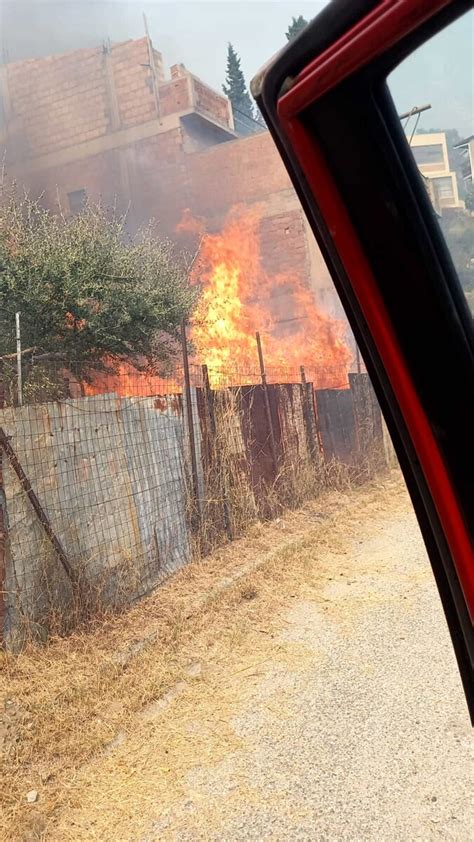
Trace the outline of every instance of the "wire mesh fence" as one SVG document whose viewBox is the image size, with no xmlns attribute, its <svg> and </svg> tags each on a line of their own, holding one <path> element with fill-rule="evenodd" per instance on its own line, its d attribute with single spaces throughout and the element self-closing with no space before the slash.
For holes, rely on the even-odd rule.
<svg viewBox="0 0 474 842">
<path fill-rule="evenodd" d="M 115 393 L 128 396 L 145 397 L 161 394 L 181 394 L 184 378 L 183 366 L 175 362 L 169 372 L 157 374 L 147 369 L 141 370 L 128 363 L 104 360 L 76 364 L 52 359 L 46 361 L 24 360 L 22 364 L 22 380 L 21 397 L 18 392 L 17 363 L 12 357 L 0 359 L 0 405 L 17 406 L 21 403 L 40 403 L 53 400 L 64 400 L 100 394 Z M 263 377 L 257 360 L 255 366 L 245 366 L 207 367 L 207 374 L 212 388 L 223 388 L 241 385 L 260 385 Z M 336 388 L 345 389 L 349 386 L 348 373 L 339 366 L 305 366 L 303 377 L 316 388 Z M 281 366 L 265 366 L 266 381 L 271 384 L 300 382 L 302 375 L 301 367 Z M 194 362 L 189 365 L 190 382 L 193 387 L 202 387 L 204 383 L 203 366 Z"/>
<path fill-rule="evenodd" d="M 255 519 L 269 517 L 318 493 L 328 483 L 349 482 L 372 474 L 387 465 L 386 443 L 380 411 L 366 374 L 348 374 L 347 379 L 334 381 L 328 368 L 318 371 L 211 369 L 200 365 L 176 366 L 165 377 L 121 363 L 73 366 L 53 360 L 24 366 L 20 396 L 14 366 L 4 362 L 0 390 L 0 572 L 3 595 L 1 625 L 4 638 L 14 648 L 28 636 L 46 636 L 50 631 L 64 632 L 102 609 L 116 608 L 144 595 L 194 556 L 238 535 Z"/>
</svg>

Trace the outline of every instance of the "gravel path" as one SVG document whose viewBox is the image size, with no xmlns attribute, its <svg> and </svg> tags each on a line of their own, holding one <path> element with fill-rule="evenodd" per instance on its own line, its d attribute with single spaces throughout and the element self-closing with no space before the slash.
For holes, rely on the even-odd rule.
<svg viewBox="0 0 474 842">
<path fill-rule="evenodd" d="M 116 732 L 121 695 L 96 704 L 96 715 L 112 723 L 109 745 L 57 783 L 57 809 L 50 808 L 35 838 L 56 842 L 212 842 L 311 840 L 326 842 L 400 842 L 474 839 L 474 811 L 470 800 L 474 762 L 468 713 L 441 605 L 411 506 L 401 483 L 394 477 L 378 485 L 331 494 L 256 530 L 224 550 L 222 572 L 239 569 L 246 575 L 206 602 L 196 615 L 189 613 L 185 597 L 165 636 L 150 644 L 145 656 L 113 668 L 125 671 L 126 686 L 146 688 L 143 704 Z M 205 564 L 191 568 L 195 593 L 209 591 Z M 162 684 L 163 645 L 176 682 Z M 46 784 L 31 812 L 49 804 Z M 160 612 L 159 592 L 148 610 Z M 103 656 L 102 669 L 110 669 L 109 656 Z"/>
<path fill-rule="evenodd" d="M 230 722 L 240 740 L 240 748 L 228 751 L 218 763 L 192 767 L 185 778 L 183 799 L 161 812 L 146 840 L 357 840 L 468 840 L 474 838 L 474 815 L 470 801 L 473 765 L 468 715 L 446 626 L 416 522 L 410 511 L 403 511 L 391 516 L 378 516 L 368 535 L 353 533 L 350 545 L 324 559 L 327 573 L 316 599 L 297 596 L 284 615 L 264 664 L 260 665 L 252 691 Z M 276 655 L 281 646 L 294 655 L 284 662 Z"/>
</svg>

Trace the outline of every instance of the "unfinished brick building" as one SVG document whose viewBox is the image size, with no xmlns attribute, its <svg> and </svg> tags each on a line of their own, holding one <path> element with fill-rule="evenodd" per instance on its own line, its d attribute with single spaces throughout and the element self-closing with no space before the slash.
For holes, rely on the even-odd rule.
<svg viewBox="0 0 474 842">
<path fill-rule="evenodd" d="M 147 37 L 133 41 L 9 64 L 0 67 L 0 149 L 4 149 L 7 176 L 24 185 L 48 207 L 60 206 L 67 212 L 77 212 L 87 198 L 115 205 L 120 212 L 127 209 L 129 226 L 134 229 L 153 217 L 171 237 L 185 208 L 205 219 L 210 229 L 217 230 L 231 207 L 237 204 L 259 208 L 261 252 L 265 267 L 271 272 L 297 271 L 314 290 L 319 306 L 331 316 L 342 313 L 326 269 L 285 170 L 267 131 L 239 139 L 235 133 L 231 104 L 226 97 L 213 91 L 181 65 L 171 66 L 171 78 L 166 81 L 162 57 Z"/>
</svg>

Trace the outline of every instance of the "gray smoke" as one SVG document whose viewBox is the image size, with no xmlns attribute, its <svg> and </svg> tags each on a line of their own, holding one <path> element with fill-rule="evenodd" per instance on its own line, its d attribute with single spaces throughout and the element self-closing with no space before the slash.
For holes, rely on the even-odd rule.
<svg viewBox="0 0 474 842">
<path fill-rule="evenodd" d="M 142 13 L 152 4 L 110 0 L 0 0 L 0 39 L 1 59 L 3 63 L 32 58 L 36 58 L 80 48 L 96 46 L 105 40 L 119 41 L 143 35 Z"/>
</svg>

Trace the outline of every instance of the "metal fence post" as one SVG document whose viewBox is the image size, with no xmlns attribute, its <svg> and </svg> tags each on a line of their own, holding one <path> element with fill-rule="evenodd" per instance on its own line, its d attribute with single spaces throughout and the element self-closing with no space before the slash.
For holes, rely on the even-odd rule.
<svg viewBox="0 0 474 842">
<path fill-rule="evenodd" d="M 191 391 L 188 353 L 186 331 L 186 319 L 181 319 L 181 338 L 183 362 L 184 383 L 188 428 L 189 443 L 190 449 L 193 492 L 194 494 L 193 517 L 192 516 L 193 525 L 197 525 L 200 519 L 199 494 L 198 472 L 197 463 L 195 442 L 193 413 L 191 399 Z"/>
<path fill-rule="evenodd" d="M 23 401 L 22 382 L 22 359 L 21 344 L 20 321 L 20 312 L 16 312 L 15 316 L 16 330 L 16 344 L 17 366 L 17 394 L 18 406 L 22 406 Z"/>
<path fill-rule="evenodd" d="M 76 585 L 76 572 L 71 566 L 64 550 L 59 540 L 54 532 L 49 519 L 38 498 L 32 487 L 31 483 L 22 466 L 3 428 L 0 426 L 0 447 L 5 453 L 13 470 L 14 471 L 36 514 L 60 561 L 62 566 L 72 585 Z"/>
</svg>

